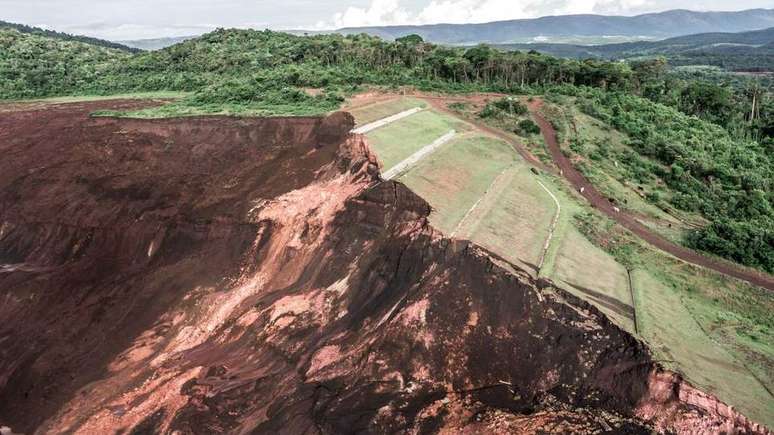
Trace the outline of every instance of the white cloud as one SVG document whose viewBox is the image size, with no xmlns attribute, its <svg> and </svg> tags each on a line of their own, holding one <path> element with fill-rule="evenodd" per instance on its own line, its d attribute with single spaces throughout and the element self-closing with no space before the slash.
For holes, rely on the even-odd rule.
<svg viewBox="0 0 774 435">
<path fill-rule="evenodd" d="M 410 14 L 400 6 L 399 0 L 373 0 L 370 6 L 366 8 L 352 7 L 348 7 L 345 11 L 334 14 L 332 22 L 334 27 L 338 28 L 345 27 L 377 26 L 382 25 L 405 24 L 412 21 Z"/>
<path fill-rule="evenodd" d="M 370 6 L 362 8 L 350 6 L 343 11 L 335 13 L 330 21 L 318 21 L 316 28 L 335 28 L 410 24 L 411 25 L 439 23 L 459 23 L 482 22 L 525 17 L 524 9 L 519 2 L 511 0 L 433 0 L 417 12 L 412 12 L 404 7 L 401 0 L 372 0 Z"/>
<path fill-rule="evenodd" d="M 524 2 L 509 0 L 432 0 L 417 16 L 417 21 L 422 24 L 435 23 L 471 23 L 523 18 L 527 16 L 524 9 Z"/>
<path fill-rule="evenodd" d="M 318 21 L 316 28 L 324 29 L 351 27 L 398 25 L 413 25 L 443 23 L 477 23 L 552 15 L 596 13 L 603 14 L 625 14 L 632 11 L 641 11 L 654 7 L 657 0 L 432 0 L 417 9 L 405 8 L 403 0 L 373 0 L 368 7 L 348 7 L 342 12 L 336 12 L 329 21 Z M 410 0 L 405 0 L 409 4 L 416 3 Z"/>
<path fill-rule="evenodd" d="M 628 14 L 632 12 L 649 8 L 655 5 L 654 1 L 650 0 L 592 0 L 591 3 L 589 12 L 604 14 Z"/>
</svg>

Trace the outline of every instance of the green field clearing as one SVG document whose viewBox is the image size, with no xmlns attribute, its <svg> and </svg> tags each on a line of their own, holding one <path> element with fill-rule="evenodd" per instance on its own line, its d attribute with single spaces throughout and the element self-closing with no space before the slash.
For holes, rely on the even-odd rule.
<svg viewBox="0 0 774 435">
<path fill-rule="evenodd" d="M 511 262 L 523 266 L 526 271 L 536 271 L 556 208 L 552 198 L 538 185 L 535 175 L 531 173 L 527 165 L 519 161 L 505 171 L 502 178 L 502 188 L 498 189 L 493 188 L 467 220 L 466 224 L 458 231 L 457 237 L 466 238 L 496 253 Z"/>
<path fill-rule="evenodd" d="M 451 130 L 455 130 L 460 133 L 470 129 L 468 125 L 451 117 L 429 110 L 425 110 L 367 133 L 369 144 L 376 153 L 383 165 L 383 171 L 388 170 L 425 146 L 430 144 Z"/>
<path fill-rule="evenodd" d="M 428 106 L 424 101 L 414 98 L 403 97 L 383 102 L 379 102 L 361 107 L 352 109 L 347 111 L 354 116 L 357 126 L 359 126 L 373 122 L 401 112 L 418 107 L 425 108 Z"/>
<path fill-rule="evenodd" d="M 560 280 L 566 284 L 565 289 L 596 305 L 606 314 L 619 324 L 632 333 L 635 331 L 634 314 L 626 269 L 611 256 L 594 245 L 576 229 L 572 228 L 562 236 L 552 278 Z"/>
<path fill-rule="evenodd" d="M 434 226 L 447 234 L 451 234 L 468 211 L 486 191 L 497 176 L 501 174 L 504 170 L 517 161 L 518 157 L 507 143 L 482 135 L 476 135 L 455 139 L 424 159 L 416 166 L 398 179 L 429 202 L 433 209 L 430 219 Z"/>
<path fill-rule="evenodd" d="M 48 103 L 52 104 L 97 101 L 120 99 L 177 99 L 185 97 L 189 93 L 170 91 L 159 91 L 157 92 L 151 92 L 131 93 L 111 95 L 96 95 L 68 96 L 26 100 L 13 100 L 3 101 L 2 104 L 11 103 Z"/>
<path fill-rule="evenodd" d="M 753 375 L 726 347 L 709 337 L 705 331 L 706 326 L 697 321 L 688 306 L 695 305 L 689 301 L 686 305 L 686 293 L 667 284 L 653 274 L 637 268 L 633 273 L 634 288 L 638 309 L 638 320 L 641 335 L 650 345 L 656 359 L 661 360 L 664 365 L 685 375 L 688 380 L 697 386 L 716 395 L 722 400 L 734 405 L 747 415 L 755 420 L 771 426 L 774 421 L 774 408 L 770 407 L 773 398 Z"/>
</svg>

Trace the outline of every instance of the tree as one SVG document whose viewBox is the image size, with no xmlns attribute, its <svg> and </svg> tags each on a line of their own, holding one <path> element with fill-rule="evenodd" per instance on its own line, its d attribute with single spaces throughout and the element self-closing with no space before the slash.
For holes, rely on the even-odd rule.
<svg viewBox="0 0 774 435">
<path fill-rule="evenodd" d="M 684 113 L 695 116 L 722 126 L 728 126 L 729 122 L 734 115 L 734 108 L 732 102 L 732 95 L 728 88 L 705 82 L 694 81 L 690 83 L 681 91 L 679 101 L 679 109 Z"/>
<path fill-rule="evenodd" d="M 397 38 L 395 41 L 400 44 L 410 46 L 415 46 L 424 42 L 423 38 L 419 35 L 415 34 L 411 34 L 403 37 Z"/>
</svg>

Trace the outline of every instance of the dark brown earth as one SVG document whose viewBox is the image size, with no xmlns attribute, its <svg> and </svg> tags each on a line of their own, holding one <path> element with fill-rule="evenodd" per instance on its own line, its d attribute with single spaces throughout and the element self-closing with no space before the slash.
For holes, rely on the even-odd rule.
<svg viewBox="0 0 774 435">
<path fill-rule="evenodd" d="M 654 363 L 646 347 L 586 303 L 546 281 L 535 282 L 527 274 L 468 243 L 449 240 L 428 225 L 429 205 L 398 182 L 380 182 L 376 160 L 362 137 L 349 134 L 354 120 L 342 112 L 326 118 L 198 118 L 156 121 L 91 119 L 88 112 L 117 104 L 103 102 L 0 113 L 0 190 L 0 425 L 25 433 L 437 433 L 565 433 L 674 431 L 679 433 L 766 432 L 763 428 Z"/>
<path fill-rule="evenodd" d="M 558 143 L 555 128 L 541 115 L 539 110 L 542 104 L 541 99 L 534 99 L 528 106 L 542 133 L 553 160 L 560 170 L 562 174 L 583 197 L 593 206 L 648 243 L 684 261 L 701 266 L 770 290 L 774 290 L 774 277 L 766 273 L 740 267 L 724 261 L 710 258 L 692 250 L 676 244 L 657 234 L 637 220 L 635 216 L 621 210 L 598 190 L 577 170 L 568 157 L 563 154 Z"/>
</svg>

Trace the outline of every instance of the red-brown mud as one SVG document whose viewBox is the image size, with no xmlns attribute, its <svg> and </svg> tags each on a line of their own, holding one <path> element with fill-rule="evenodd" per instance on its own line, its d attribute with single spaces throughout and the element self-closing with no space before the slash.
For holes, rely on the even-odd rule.
<svg viewBox="0 0 774 435">
<path fill-rule="evenodd" d="M 765 432 L 761 427 L 655 364 L 644 346 L 588 304 L 545 281 L 538 281 L 471 244 L 447 239 L 428 225 L 429 205 L 398 182 L 379 182 L 377 161 L 361 137 L 349 134 L 353 118 L 340 112 L 327 118 L 259 119 L 214 118 L 150 121 L 88 118 L 87 113 L 108 102 L 37 111 L 5 112 L 0 120 L 0 194 L 0 420 L 0 425 L 24 433 L 173 433 L 437 433 L 648 432 L 653 429 L 686 433 Z"/>
</svg>

